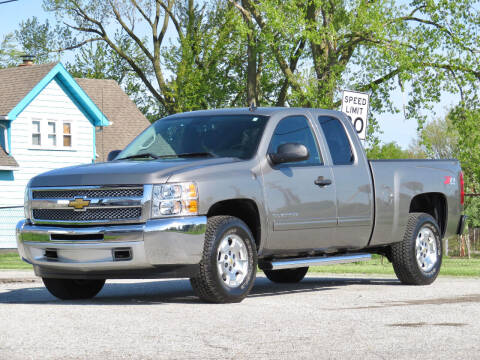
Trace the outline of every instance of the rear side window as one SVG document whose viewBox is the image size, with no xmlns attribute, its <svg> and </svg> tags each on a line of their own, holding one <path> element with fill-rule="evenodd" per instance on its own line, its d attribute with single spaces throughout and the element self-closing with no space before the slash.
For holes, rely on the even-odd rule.
<svg viewBox="0 0 480 360">
<path fill-rule="evenodd" d="M 314 136 L 306 118 L 302 116 L 291 116 L 283 119 L 278 123 L 273 135 L 269 146 L 268 153 L 276 153 L 279 146 L 286 143 L 298 143 L 306 146 L 310 155 L 308 159 L 304 161 L 289 164 L 289 166 L 320 165 L 323 164 L 322 163 Z"/>
<path fill-rule="evenodd" d="M 354 158 L 350 143 L 346 134 L 343 126 L 339 120 L 333 117 L 327 116 L 320 116 L 318 119 L 324 133 L 334 165 L 348 165 L 353 164 Z"/>
</svg>

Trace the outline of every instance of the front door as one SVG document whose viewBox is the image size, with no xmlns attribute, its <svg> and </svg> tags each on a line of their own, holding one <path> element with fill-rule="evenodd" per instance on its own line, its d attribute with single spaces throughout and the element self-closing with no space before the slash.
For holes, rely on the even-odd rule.
<svg viewBox="0 0 480 360">
<path fill-rule="evenodd" d="M 310 155 L 306 161 L 273 165 L 268 161 L 262 169 L 265 199 L 270 227 L 270 234 L 265 251 L 281 254 L 316 249 L 324 249 L 330 247 L 337 222 L 335 186 L 331 167 L 325 165 L 315 136 L 309 121 L 305 116 L 290 116 L 281 120 L 276 127 L 269 146 L 268 153 L 275 153 L 279 145 L 286 143 L 299 143 L 306 146 Z M 332 184 L 327 184 L 329 179 Z"/>
</svg>

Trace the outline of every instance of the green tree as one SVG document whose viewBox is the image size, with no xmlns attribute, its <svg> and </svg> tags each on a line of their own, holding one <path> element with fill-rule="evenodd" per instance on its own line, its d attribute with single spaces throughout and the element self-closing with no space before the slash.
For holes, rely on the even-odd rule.
<svg viewBox="0 0 480 360">
<path fill-rule="evenodd" d="M 257 37 L 264 47 L 272 51 L 288 89 L 278 100 L 278 105 L 307 106 L 333 108 L 339 105 L 340 90 L 346 88 L 369 92 L 371 96 L 371 112 L 398 111 L 390 98 L 391 90 L 398 87 L 410 94 L 405 109 L 406 117 L 417 119 L 421 128 L 425 117 L 424 109 L 429 110 L 433 103 L 439 102 L 441 91 L 462 92 L 465 97 L 478 85 L 480 74 L 478 67 L 480 54 L 479 37 L 471 35 L 478 33 L 478 2 L 473 0 L 459 0 L 424 1 L 420 0 L 379 2 L 359 0 L 313 0 L 302 2 L 295 0 L 228 0 L 237 8 L 251 28 L 255 28 Z"/>
<path fill-rule="evenodd" d="M 394 142 L 388 142 L 390 143 L 376 144 L 366 150 L 367 155 L 368 159 L 372 160 L 381 159 L 403 159 L 411 157 L 411 153 L 407 150 L 403 150 L 399 145 Z"/>
<path fill-rule="evenodd" d="M 57 25 L 54 28 L 47 19 L 43 24 L 35 16 L 19 23 L 19 29 L 15 31 L 15 37 L 23 53 L 29 55 L 34 55 L 36 63 L 45 63 L 59 61 L 60 57 L 59 53 L 52 52 L 52 50 L 58 48 L 59 44 L 69 43 L 67 42 L 71 41 L 71 31 L 67 28 Z"/>
<path fill-rule="evenodd" d="M 451 110 L 448 116 L 457 130 L 459 135 L 458 140 L 458 146 L 457 157 L 461 163 L 465 184 L 465 192 L 468 194 L 480 194 L 480 131 L 479 122 L 480 110 L 476 108 L 475 104 L 467 106 L 464 102 Z M 468 223 L 470 227 L 480 227 L 480 197 L 471 196 L 466 196 L 465 211 L 468 217 Z"/>
<path fill-rule="evenodd" d="M 158 103 L 152 96 L 143 83 L 139 79 L 126 60 L 119 56 L 117 52 L 113 51 L 105 44 L 100 42 L 95 44 L 91 43 L 80 48 L 75 55 L 73 61 L 67 62 L 66 67 L 72 76 L 80 78 L 112 79 L 118 82 L 123 89 L 136 104 L 139 109 L 151 121 L 158 120 L 158 114 L 162 112 L 158 107 Z M 147 62 L 143 55 L 133 43 L 131 39 L 127 37 L 123 37 L 123 39 L 117 39 L 123 52 L 127 53 L 138 62 Z"/>
<path fill-rule="evenodd" d="M 438 1 L 422 0 L 375 2 L 360 0 L 309 0 L 304 2 L 296 0 L 127 0 L 120 1 L 69 0 L 44 0 L 45 9 L 54 12 L 71 32 L 61 49 L 75 49 L 100 41 L 124 60 L 158 104 L 159 115 L 211 107 L 238 106 L 255 100 L 259 105 L 338 107 L 342 88 L 370 92 L 371 106 L 369 146 L 379 143 L 372 134 L 379 131 L 375 116 L 382 112 L 399 110 L 390 97 L 392 90 L 398 87 L 409 94 L 405 109 L 405 118 L 417 120 L 421 129 L 427 113 L 443 91 L 460 93 L 464 101 L 474 99 L 480 76 L 478 68 L 480 57 L 479 37 L 475 36 L 478 26 L 478 0 L 442 0 Z M 120 33 L 120 38 L 128 37 L 147 61 L 140 61 L 123 50 L 115 36 Z"/>
<path fill-rule="evenodd" d="M 17 48 L 15 43 L 14 34 L 9 33 L 3 36 L 0 42 L 0 68 L 4 68 L 14 66 L 16 66 L 20 57 L 21 53 Z"/>
<path fill-rule="evenodd" d="M 109 0 L 102 2 L 94 0 L 44 0 L 45 9 L 56 13 L 74 34 L 73 40 L 64 46 L 63 50 L 80 48 L 90 43 L 102 42 L 124 59 L 155 100 L 159 103 L 160 115 L 215 106 L 227 106 L 233 103 L 241 96 L 244 86 L 239 86 L 238 71 L 241 66 L 241 56 L 237 56 L 237 42 L 235 28 L 231 23 L 236 15 L 225 1 L 215 1 L 171 0 L 163 1 L 131 0 L 119 1 Z M 124 51 L 114 34 L 120 34 L 120 38 L 129 37 L 148 62 L 140 61 Z"/>
<path fill-rule="evenodd" d="M 458 157 L 458 148 L 459 138 L 458 131 L 453 124 L 450 116 L 446 116 L 445 118 L 439 118 L 425 125 L 420 132 L 419 138 L 412 142 L 409 149 L 411 152 L 422 153 L 424 154 L 426 158 L 437 159 L 450 159 Z"/>
</svg>

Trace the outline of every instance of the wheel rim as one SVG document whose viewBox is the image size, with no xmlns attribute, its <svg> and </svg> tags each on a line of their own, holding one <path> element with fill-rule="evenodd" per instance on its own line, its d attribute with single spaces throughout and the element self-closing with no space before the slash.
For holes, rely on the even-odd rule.
<svg viewBox="0 0 480 360">
<path fill-rule="evenodd" d="M 221 241 L 218 248 L 217 261 L 218 274 L 220 278 L 227 287 L 234 288 L 240 286 L 247 275 L 249 265 L 247 248 L 242 238 L 234 234 L 225 236 Z"/>
<path fill-rule="evenodd" d="M 420 269 L 426 272 L 430 271 L 436 264 L 438 260 L 437 247 L 437 243 L 436 238 L 432 231 L 427 227 L 423 227 L 419 232 L 416 239 L 416 255 L 417 263 Z"/>
</svg>

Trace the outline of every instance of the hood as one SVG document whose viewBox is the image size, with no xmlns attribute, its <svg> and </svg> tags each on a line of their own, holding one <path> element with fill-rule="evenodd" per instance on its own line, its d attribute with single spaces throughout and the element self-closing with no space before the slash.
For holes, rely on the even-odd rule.
<svg viewBox="0 0 480 360">
<path fill-rule="evenodd" d="M 41 174 L 34 177 L 30 182 L 30 187 L 51 187 L 100 185 L 153 184 L 165 183 L 171 175 L 178 171 L 186 171 L 204 167 L 236 162 L 240 160 L 232 158 L 211 158 L 207 159 L 183 159 L 167 160 L 163 159 L 146 161 L 125 160 L 102 163 L 74 166 L 52 170 Z"/>
</svg>

